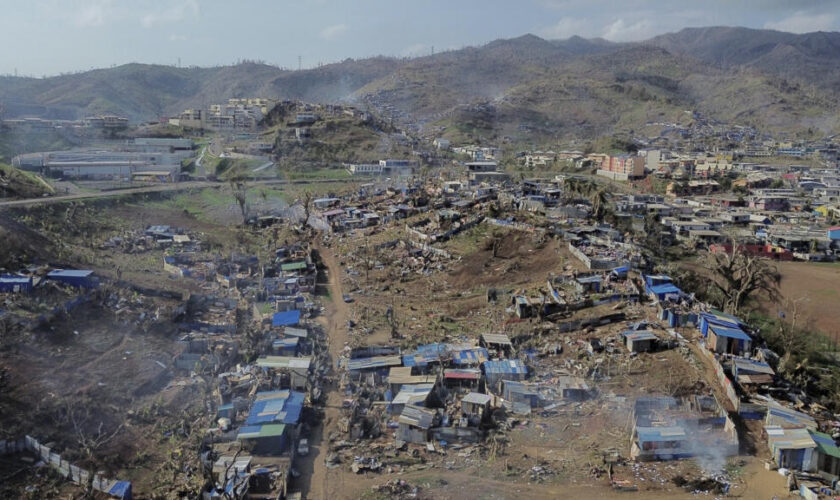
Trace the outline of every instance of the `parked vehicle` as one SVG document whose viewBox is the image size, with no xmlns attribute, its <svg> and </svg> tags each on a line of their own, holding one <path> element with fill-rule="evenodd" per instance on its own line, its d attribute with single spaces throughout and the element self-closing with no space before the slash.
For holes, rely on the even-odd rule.
<svg viewBox="0 0 840 500">
<path fill-rule="evenodd" d="M 301 439 L 298 445 L 297 452 L 299 456 L 307 456 L 309 452 L 309 450 L 308 439 Z"/>
</svg>

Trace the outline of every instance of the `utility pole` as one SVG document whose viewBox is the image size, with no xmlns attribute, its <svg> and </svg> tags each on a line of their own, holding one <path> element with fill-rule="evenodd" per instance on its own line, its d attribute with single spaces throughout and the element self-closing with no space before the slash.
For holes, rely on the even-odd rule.
<svg viewBox="0 0 840 500">
<path fill-rule="evenodd" d="M 298 70 L 299 72 L 302 68 L 302 62 L 301 55 L 298 55 Z"/>
<path fill-rule="evenodd" d="M 435 52 L 434 45 L 432 45 L 431 48 L 431 55 L 434 56 Z"/>
</svg>

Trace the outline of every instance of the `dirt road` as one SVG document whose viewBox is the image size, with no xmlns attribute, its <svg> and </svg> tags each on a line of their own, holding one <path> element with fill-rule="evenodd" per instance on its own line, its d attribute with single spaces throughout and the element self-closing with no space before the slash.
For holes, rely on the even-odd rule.
<svg viewBox="0 0 840 500">
<path fill-rule="evenodd" d="M 318 499 L 343 498 L 341 474 L 331 474 L 325 463 L 329 446 L 329 435 L 336 430 L 340 415 L 342 396 L 339 390 L 338 376 L 334 378 L 334 382 L 325 388 L 327 401 L 323 424 L 313 431 L 312 468 L 309 484 L 302 487 L 305 498 Z M 349 307 L 342 299 L 343 293 L 341 284 L 342 270 L 331 249 L 318 242 L 314 244 L 327 271 L 329 296 L 324 302 L 325 312 L 320 319 L 328 335 L 328 350 L 334 367 L 336 362 L 349 338 L 346 325 L 349 317 Z"/>
</svg>

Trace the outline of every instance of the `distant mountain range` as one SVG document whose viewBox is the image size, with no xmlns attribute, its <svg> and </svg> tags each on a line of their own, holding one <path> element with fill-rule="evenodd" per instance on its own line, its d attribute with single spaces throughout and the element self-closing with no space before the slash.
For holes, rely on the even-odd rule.
<svg viewBox="0 0 840 500">
<path fill-rule="evenodd" d="M 771 132 L 826 134 L 840 131 L 836 93 L 840 88 L 840 32 L 797 34 L 743 28 L 715 27 L 686 29 L 638 43 L 618 43 L 578 37 L 553 42 L 529 35 L 414 59 L 373 58 L 340 62 L 309 70 L 291 71 L 254 63 L 212 68 L 184 68 L 134 64 L 42 79 L 0 77 L 0 98 L 6 117 L 35 116 L 72 119 L 92 114 L 113 113 L 144 121 L 236 97 L 260 96 L 322 102 L 350 102 L 373 108 L 388 117 L 426 133 L 460 139 L 511 137 L 526 140 L 597 136 L 643 129 L 648 122 L 685 122 L 695 110 L 714 120 L 749 125 Z"/>
</svg>

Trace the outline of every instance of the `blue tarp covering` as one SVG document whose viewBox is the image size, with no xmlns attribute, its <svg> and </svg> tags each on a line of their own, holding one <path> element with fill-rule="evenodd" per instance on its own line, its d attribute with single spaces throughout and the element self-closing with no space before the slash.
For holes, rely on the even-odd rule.
<svg viewBox="0 0 840 500">
<path fill-rule="evenodd" d="M 647 290 L 650 291 L 650 288 L 656 286 L 672 282 L 672 280 L 669 276 L 665 275 L 646 275 L 645 278 L 645 285 Z"/>
<path fill-rule="evenodd" d="M 740 320 L 734 316 L 714 311 L 716 312 L 705 313 L 701 313 L 700 330 L 705 336 L 708 332 L 708 325 L 717 325 L 729 328 L 742 328 L 745 324 Z"/>
<path fill-rule="evenodd" d="M 245 422 L 247 426 L 272 423 L 296 424 L 299 420 L 305 397 L 303 393 L 291 391 L 287 397 L 279 397 L 272 399 L 259 400 L 254 403 Z"/>
<path fill-rule="evenodd" d="M 677 287 L 671 283 L 666 283 L 664 284 L 651 286 L 647 289 L 659 298 L 663 298 L 665 295 L 672 294 L 681 294 L 681 290 Z"/>
<path fill-rule="evenodd" d="M 722 337 L 730 338 L 743 341 L 751 341 L 751 337 L 742 330 L 740 329 L 721 327 L 723 326 L 712 326 L 711 329 L 717 336 Z"/>
<path fill-rule="evenodd" d="M 272 325 L 276 327 L 281 326 L 290 326 L 295 325 L 299 323 L 301 314 L 300 310 L 292 310 L 288 311 L 278 312 L 273 315 Z"/>
<path fill-rule="evenodd" d="M 420 367 L 425 366 L 431 363 L 435 363 L 440 361 L 440 356 L 446 352 L 448 348 L 448 345 L 443 343 L 432 343 L 418 346 L 414 352 L 402 356 L 403 365 L 409 367 L 419 366 Z"/>
<path fill-rule="evenodd" d="M 488 360 L 490 356 L 486 348 L 474 348 L 452 352 L 452 358 L 455 365 L 478 365 Z"/>
<path fill-rule="evenodd" d="M 527 367 L 521 360 L 501 360 L 497 361 L 485 361 L 482 366 L 486 374 L 507 374 L 511 373 L 520 374 L 527 374 Z"/>
<path fill-rule="evenodd" d="M 30 291 L 33 285 L 32 278 L 23 276 L 11 275 L 0 275 L 0 292 L 14 292 L 16 287 L 18 291 Z"/>
<path fill-rule="evenodd" d="M 123 500 L 132 500 L 132 486 L 131 482 L 125 481 L 117 481 L 111 488 L 108 492 L 108 494 L 119 498 Z"/>
<path fill-rule="evenodd" d="M 640 443 L 647 442 L 680 441 L 684 441 L 688 439 L 688 437 L 684 429 L 680 427 L 637 427 L 636 430 L 638 437 Z"/>
</svg>

